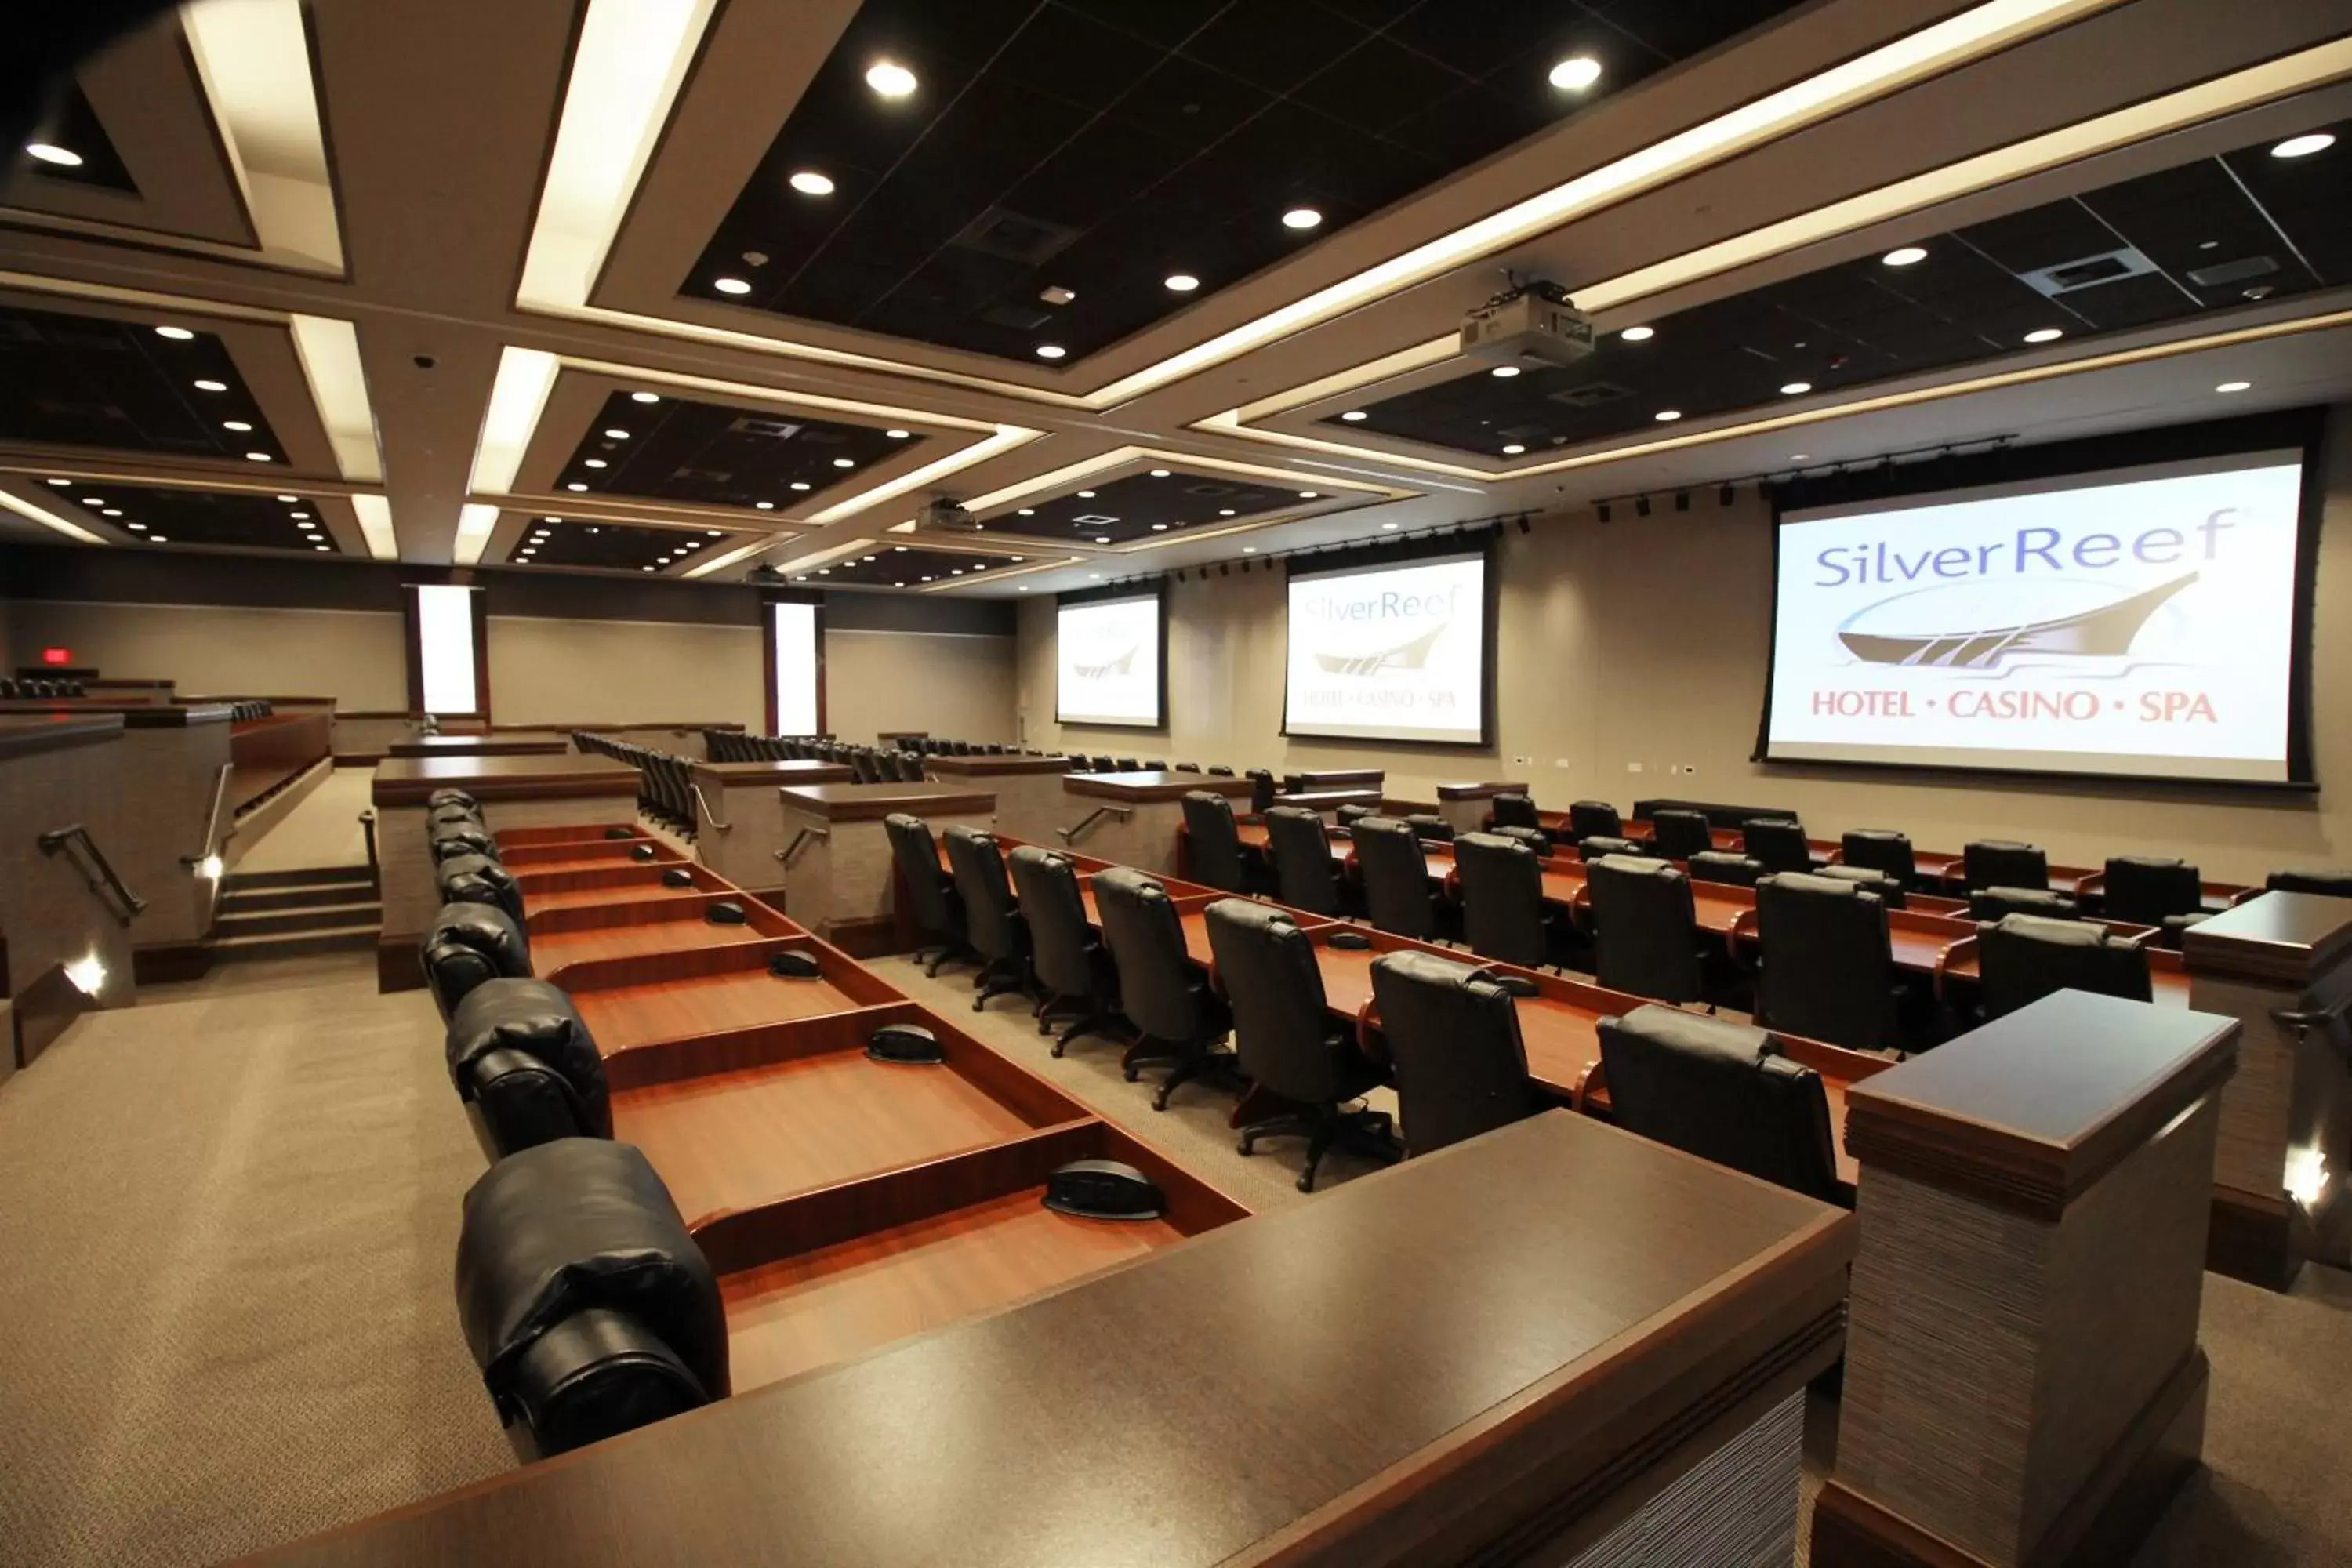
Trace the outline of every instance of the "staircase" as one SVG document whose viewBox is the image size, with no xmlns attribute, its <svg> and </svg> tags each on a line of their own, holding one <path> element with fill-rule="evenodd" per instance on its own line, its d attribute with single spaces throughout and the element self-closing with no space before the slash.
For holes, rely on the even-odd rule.
<svg viewBox="0 0 2352 1568">
<path fill-rule="evenodd" d="M 382 917 L 381 899 L 371 867 L 358 865 L 229 875 L 224 883 L 210 946 L 214 961 L 288 957 L 331 952 L 372 950 L 377 941 Z"/>
</svg>

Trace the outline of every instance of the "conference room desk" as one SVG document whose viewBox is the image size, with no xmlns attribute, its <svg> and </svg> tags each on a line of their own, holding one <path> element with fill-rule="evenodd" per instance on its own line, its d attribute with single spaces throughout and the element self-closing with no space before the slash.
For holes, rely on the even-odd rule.
<svg viewBox="0 0 2352 1568">
<path fill-rule="evenodd" d="M 995 830 L 1032 841 L 1052 841 L 1055 828 L 1069 820 L 1061 779 L 1082 763 L 1062 755 L 1034 756 L 1021 754 L 926 755 L 921 762 L 928 779 L 973 793 L 992 793 L 996 802 L 994 816 Z"/>
<path fill-rule="evenodd" d="M 1616 1561 L 1632 1542 L 1708 1538 L 1732 1561 L 1787 1560 L 1795 1531 L 1804 1386 L 1841 1354 L 1845 1275 L 1857 1242 L 1852 1215 L 1580 1117 L 1538 1117 L 1211 1233 L 995 1315 L 971 1319 L 855 1362 L 278 1551 L 262 1560 L 289 1566 L 496 1562 L 523 1568 L 665 1563 L 1052 1568 L 1567 1561 L 1611 1537 L 1595 1560 Z"/>
<path fill-rule="evenodd" d="M 849 764 L 812 760 L 764 760 L 718 763 L 698 760 L 689 763 L 689 778 L 698 796 L 697 857 L 739 886 L 750 891 L 782 893 L 786 880 L 780 854 L 792 840 L 780 790 L 787 786 L 854 783 L 855 773 Z"/>
<path fill-rule="evenodd" d="M 1052 837 L 1039 842 L 1076 848 L 1156 874 L 1175 874 L 1180 867 L 1183 795 L 1203 790 L 1246 803 L 1255 786 L 1250 779 L 1170 771 L 1075 773 L 1063 775 L 1060 787 L 1065 796 Z"/>
<path fill-rule="evenodd" d="M 783 847 L 773 854 L 782 869 L 786 910 L 808 930 L 862 957 L 913 948 L 912 924 L 903 924 L 896 893 L 898 871 L 885 821 L 893 814 L 910 814 L 929 822 L 935 836 L 952 825 L 988 830 L 995 813 L 995 795 L 935 782 L 792 784 L 779 789 Z"/>
<path fill-rule="evenodd" d="M 572 751 L 568 738 L 558 734 L 438 734 L 391 741 L 384 749 L 387 756 L 395 758 L 562 755 Z"/>
<path fill-rule="evenodd" d="M 1377 813 L 1383 800 L 1378 786 L 1329 786 L 1313 788 L 1276 795 L 1270 804 L 1275 806 L 1291 806 L 1313 811 L 1328 817 L 1343 806 L 1361 805 Z"/>
</svg>

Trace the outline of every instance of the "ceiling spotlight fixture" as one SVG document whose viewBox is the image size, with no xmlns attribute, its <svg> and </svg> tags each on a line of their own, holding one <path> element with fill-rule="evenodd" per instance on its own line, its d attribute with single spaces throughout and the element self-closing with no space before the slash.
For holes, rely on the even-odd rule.
<svg viewBox="0 0 2352 1568">
<path fill-rule="evenodd" d="M 722 277 L 714 280 L 713 287 L 721 293 L 732 296 L 748 295 L 751 290 L 752 285 L 745 280 L 730 277 Z"/>
<path fill-rule="evenodd" d="M 1398 529 L 1399 523 L 1392 521 L 1384 521 L 1380 525 L 1383 531 L 1394 531 Z"/>
<path fill-rule="evenodd" d="M 81 155 L 63 147 L 45 142 L 27 143 L 24 151 L 37 161 L 61 167 L 80 167 L 84 161 Z"/>
<path fill-rule="evenodd" d="M 2332 133 L 2323 132 L 2299 135 L 2282 142 L 2272 148 L 2271 152 L 2273 158 L 2291 159 L 2305 157 L 2326 150 L 2333 145 L 2337 138 Z"/>
<path fill-rule="evenodd" d="M 575 492 L 585 492 L 589 488 L 585 483 L 574 481 L 566 484 L 565 489 L 569 491 Z"/>
<path fill-rule="evenodd" d="M 1257 552 L 1257 547 L 1252 546 L 1244 546 L 1244 554 L 1254 554 Z"/>
<path fill-rule="evenodd" d="M 835 182 L 827 175 L 814 170 L 801 170 L 791 174 L 788 183 L 793 189 L 802 194 L 815 196 L 828 195 L 835 190 Z"/>
<path fill-rule="evenodd" d="M 1170 275 L 1163 280 L 1165 288 L 1171 291 L 1186 294 L 1200 288 L 1200 279 L 1195 276 L 1188 273 L 1178 272 Z"/>
<path fill-rule="evenodd" d="M 2219 394 L 2233 394 L 2249 390 L 2252 385 L 2251 382 L 2241 380 L 2221 383 L 2214 389 Z"/>
<path fill-rule="evenodd" d="M 195 335 L 193 331 L 182 327 L 168 325 L 160 325 L 154 329 L 157 335 L 172 341 L 191 341 Z"/>
<path fill-rule="evenodd" d="M 1342 413 L 1339 416 L 1344 422 L 1360 422 L 1368 418 L 1368 412 L 1361 410 L 1349 410 Z"/>
<path fill-rule="evenodd" d="M 1094 542 L 1098 544 L 1107 544 L 1112 542 L 1108 536 L 1094 536 Z"/>
<path fill-rule="evenodd" d="M 93 508 L 103 508 L 106 504 L 102 498 L 89 497 L 85 497 L 81 499 L 81 505 Z"/>
<path fill-rule="evenodd" d="M 603 433 L 604 437 L 609 439 L 619 440 L 625 440 L 630 438 L 631 433 L 625 429 L 616 428 L 606 428 Z"/>
<path fill-rule="evenodd" d="M 1497 379 L 1508 379 L 1517 376 L 1520 373 L 1520 367 L 1508 364 L 1494 367 L 1489 374 Z"/>
<path fill-rule="evenodd" d="M 838 468 L 846 469 L 855 468 L 855 459 L 845 457 L 833 459 L 833 466 Z"/>
<path fill-rule="evenodd" d="M 1320 493 L 1310 489 L 1302 489 L 1297 492 L 1298 498 L 1307 500 L 1318 499 Z"/>
<path fill-rule="evenodd" d="M 584 459 L 583 466 L 589 468 L 601 469 L 608 466 L 605 460 L 598 458 Z"/>
<path fill-rule="evenodd" d="M 792 481 L 789 486 L 792 490 L 799 492 L 804 492 L 810 490 L 812 487 L 808 481 Z"/>
<path fill-rule="evenodd" d="M 765 511 L 774 510 L 774 502 L 766 500 L 755 501 L 755 509 Z"/>
<path fill-rule="evenodd" d="M 65 488 L 70 486 L 70 480 L 61 478 L 50 478 L 46 482 L 52 487 Z"/>
<path fill-rule="evenodd" d="M 1218 514 L 1222 517 L 1231 517 L 1235 515 L 1234 509 L 1221 509 Z"/>
<path fill-rule="evenodd" d="M 1150 525 L 1152 531 L 1167 531 L 1169 525 L 1164 523 L 1154 523 Z"/>
<path fill-rule="evenodd" d="M 280 502 L 288 504 L 299 504 L 299 497 L 289 494 L 279 494 L 274 498 Z M 548 521 L 559 521 L 553 519 Z"/>
<path fill-rule="evenodd" d="M 646 573 L 653 573 L 657 569 L 652 565 L 646 565 L 641 567 L 641 571 Z"/>
<path fill-rule="evenodd" d="M 1813 389 L 1811 383 L 1803 381 L 1793 381 L 1781 385 L 1779 390 L 1782 395 L 1800 395 L 1810 392 Z"/>
<path fill-rule="evenodd" d="M 289 518 L 299 521 L 307 521 L 311 517 L 310 513 L 303 511 L 295 511 L 289 514 Z"/>
<path fill-rule="evenodd" d="M 646 391 L 638 391 L 632 394 L 633 401 L 642 404 L 653 404 L 660 401 L 658 395 Z"/>
<path fill-rule="evenodd" d="M 1063 306 L 1074 301 L 1076 296 L 1074 290 L 1060 285 L 1049 285 L 1041 290 L 1039 298 L 1042 302 L 1056 307 Z"/>
<path fill-rule="evenodd" d="M 147 525 L 135 521 L 127 521 L 125 525 L 128 529 L 136 531 L 145 531 Z"/>
<path fill-rule="evenodd" d="M 108 508 L 102 510 L 102 515 L 114 518 L 121 518 L 123 514 L 120 509 Z"/>
<path fill-rule="evenodd" d="M 323 542 L 314 544 L 312 548 L 318 552 L 330 552 L 331 547 Z"/>
<path fill-rule="evenodd" d="M 2029 344 L 2044 343 L 2056 341 L 2063 336 L 2063 329 L 2052 327 L 2034 330 L 2025 334 L 2022 341 Z"/>
<path fill-rule="evenodd" d="M 1564 90 L 1580 90 L 1589 88 L 1600 79 L 1602 68 L 1597 60 L 1588 56 L 1577 56 L 1559 61 L 1550 70 L 1547 79 L 1552 87 Z"/>
<path fill-rule="evenodd" d="M 249 451 L 244 455 L 247 460 L 264 463 L 269 462 L 273 460 L 272 455 L 267 452 L 254 451 Z"/>
<path fill-rule="evenodd" d="M 1681 411 L 1674 409 L 1659 410 L 1654 416 L 1657 422 L 1667 423 L 1678 420 L 1683 416 Z"/>
<path fill-rule="evenodd" d="M 1097 493 L 1092 489 L 1080 489 L 1075 493 L 1077 499 L 1094 499 Z"/>
<path fill-rule="evenodd" d="M 220 393 L 227 390 L 226 384 L 216 380 L 200 379 L 192 383 L 196 390 L 211 393 Z"/>
<path fill-rule="evenodd" d="M 1882 260 L 1885 265 L 1897 268 L 1909 266 L 1925 259 L 1927 253 L 1924 247 L 1914 246 L 1906 246 L 1890 251 L 1883 256 Z"/>
<path fill-rule="evenodd" d="M 1034 353 L 1038 358 L 1055 362 L 1065 357 L 1067 351 L 1061 345 L 1050 343 L 1042 343 L 1035 346 Z"/>
<path fill-rule="evenodd" d="M 903 428 L 891 428 L 885 431 L 886 437 L 896 440 L 903 440 L 910 437 L 911 432 Z"/>
<path fill-rule="evenodd" d="M 147 537 L 150 542 L 160 544 L 169 542 L 168 537 L 152 533 Z"/>
<path fill-rule="evenodd" d="M 253 427 L 250 423 L 235 420 L 224 421 L 223 428 L 231 432 L 243 433 L 249 433 Z"/>
<path fill-rule="evenodd" d="M 1286 210 L 1282 216 L 1282 223 L 1288 228 L 1301 231 L 1309 230 L 1318 226 L 1323 220 L 1323 215 L 1316 208 L 1302 206 Z"/>
<path fill-rule="evenodd" d="M 871 90 L 887 99 L 898 99 L 908 96 L 916 90 L 919 82 L 913 73 L 905 67 L 887 59 L 875 62 L 866 72 L 865 79 Z"/>
<path fill-rule="evenodd" d="M 893 547 L 893 552 L 905 552 L 908 547 L 902 545 Z"/>
<path fill-rule="evenodd" d="M 1810 454 L 1792 454 L 1790 460 L 1794 462 L 1802 463 L 1810 460 Z"/>
<path fill-rule="evenodd" d="M 1149 476 L 1155 479 L 1171 477 L 1171 470 L 1164 468 L 1154 468 L 1149 471 Z"/>
<path fill-rule="evenodd" d="M 1648 341 L 1655 335 L 1654 327 L 1646 325 L 1636 325 L 1623 330 L 1620 334 L 1622 341 L 1636 342 Z"/>
<path fill-rule="evenodd" d="M 1025 507 L 1017 510 L 1017 516 L 1030 516 L 1034 515 L 1034 509 Z"/>
</svg>

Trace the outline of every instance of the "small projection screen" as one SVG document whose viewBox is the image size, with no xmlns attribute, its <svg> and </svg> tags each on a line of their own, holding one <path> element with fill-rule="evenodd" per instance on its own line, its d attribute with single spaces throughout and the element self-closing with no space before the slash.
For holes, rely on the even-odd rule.
<svg viewBox="0 0 2352 1568">
<path fill-rule="evenodd" d="M 1161 593 L 1155 588 L 1108 596 L 1069 596 L 1057 605 L 1056 721 L 1061 724 L 1157 729 L 1165 724 L 1164 620 Z"/>
<path fill-rule="evenodd" d="M 1486 543 L 1465 549 L 1450 541 L 1393 560 L 1387 550 L 1366 552 L 1328 567 L 1294 563 L 1287 585 L 1287 644 L 1284 733 L 1289 736 L 1469 745 L 1490 743 L 1494 650 L 1490 552 Z"/>
<path fill-rule="evenodd" d="M 1772 654 L 1759 756 L 1767 761 L 1864 763 L 2257 784 L 2308 783 L 2301 676 L 2308 599 L 2305 450 L 2284 447 L 1782 512 L 1778 531 Z"/>
</svg>

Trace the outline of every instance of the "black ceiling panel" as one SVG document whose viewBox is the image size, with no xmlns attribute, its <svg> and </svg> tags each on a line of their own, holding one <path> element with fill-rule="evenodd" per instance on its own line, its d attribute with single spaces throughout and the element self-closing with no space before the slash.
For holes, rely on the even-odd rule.
<svg viewBox="0 0 2352 1568">
<path fill-rule="evenodd" d="M 39 158 L 20 148 L 15 156 L 16 170 L 47 179 L 138 195 L 138 188 L 79 85 L 68 84 L 53 113 L 42 121 L 26 140 L 25 146 L 42 145 L 58 149 L 79 158 L 79 163 L 66 164 Z"/>
<path fill-rule="evenodd" d="M 2023 350 L 2027 334 L 2053 328 L 2074 339 L 2173 321 L 2265 299 L 2352 284 L 2352 142 L 2339 124 L 2336 145 L 2303 158 L 2273 157 L 2269 142 L 1919 240 L 1927 258 L 1900 268 L 1866 257 L 1658 319 L 1646 342 L 1608 335 L 1582 363 L 1498 377 L 1485 368 L 1360 407 L 1358 421 L 1332 414 L 1320 422 L 1499 458 L 1658 430 L 1661 411 L 1696 418 L 1767 408 L 1800 382 L 1818 394 L 1997 359 Z"/>
<path fill-rule="evenodd" d="M 1795 6 L 1799 0 L 1601 0 L 1547 5 L 1515 0 L 866 0 L 699 259 L 681 292 L 941 346 L 1032 362 L 1044 343 L 1080 359 L 1664 68 Z M 920 85 L 909 98 L 885 100 L 865 84 L 865 71 L 884 58 L 912 69 Z M 1550 86 L 1551 66 L 1581 52 L 1602 64 L 1601 82 L 1580 92 Z M 807 169 L 835 183 L 829 195 L 795 193 L 789 177 Z M 1287 229 L 1280 215 L 1302 205 L 1324 214 L 1319 228 Z M 1202 279 L 1199 292 L 1172 292 L 1163 279 L 1181 271 Z M 1075 294 L 1059 307 L 1040 300 L 1050 287 Z M 721 278 L 750 285 L 748 294 L 718 289 Z"/>
<path fill-rule="evenodd" d="M 689 565 L 709 549 L 722 547 L 727 541 L 723 531 L 694 531 L 534 517 L 509 547 L 508 561 L 515 564 L 642 571 L 649 566 L 657 571 L 674 563 Z"/>
<path fill-rule="evenodd" d="M 257 451 L 282 463 L 285 455 L 218 337 L 205 331 L 181 341 L 160 335 L 153 325 L 0 305 L 0 441 L 101 448 L 189 458 L 236 459 Z"/>
<path fill-rule="evenodd" d="M 934 581 L 1000 572 L 1021 563 L 1024 557 L 991 555 L 900 544 L 878 543 L 859 555 L 830 562 L 820 567 L 792 574 L 793 582 L 915 588 Z"/>
<path fill-rule="evenodd" d="M 611 394 L 559 477 L 564 487 L 597 494 L 764 510 L 790 507 L 857 477 L 865 468 L 923 443 L 919 434 L 894 439 L 887 429 L 818 420 L 779 409 L 723 405 L 666 396 L 647 405 L 625 391 Z"/>
<path fill-rule="evenodd" d="M 215 492 L 130 485 L 110 481 L 75 480 L 62 484 L 51 479 L 49 488 L 111 524 L 154 543 L 246 548 L 333 554 L 341 553 L 327 529 L 320 508 L 311 499 L 289 491 L 289 500 L 270 493 Z"/>
<path fill-rule="evenodd" d="M 1171 469 L 1161 478 L 1147 473 L 1108 481 L 989 518 L 987 531 L 1084 543 L 1123 543 L 1155 533 L 1213 525 L 1230 525 L 1234 521 L 1300 505 L 1310 498 L 1298 489 L 1252 483 L 1224 476 Z"/>
</svg>

